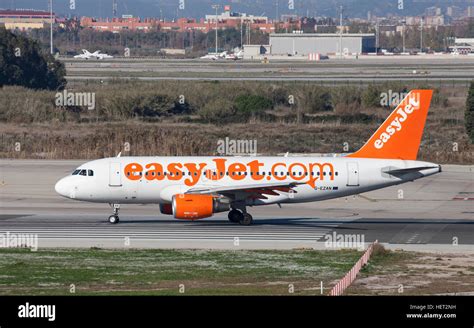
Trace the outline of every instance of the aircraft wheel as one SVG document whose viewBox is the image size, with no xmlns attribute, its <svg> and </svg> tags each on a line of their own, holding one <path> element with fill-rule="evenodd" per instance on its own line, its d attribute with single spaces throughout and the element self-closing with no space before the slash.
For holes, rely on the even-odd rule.
<svg viewBox="0 0 474 328">
<path fill-rule="evenodd" d="M 119 221 L 119 217 L 115 215 L 110 215 L 108 219 L 109 223 L 113 224 L 117 224 Z"/>
<path fill-rule="evenodd" d="M 228 217 L 229 221 L 235 223 L 239 223 L 243 218 L 243 213 L 238 210 L 233 209 L 228 213 Z"/>
<path fill-rule="evenodd" d="M 238 222 L 242 225 L 248 226 L 251 225 L 253 222 L 253 218 L 250 214 L 246 213 L 244 215 L 243 213 L 243 218 Z"/>
</svg>

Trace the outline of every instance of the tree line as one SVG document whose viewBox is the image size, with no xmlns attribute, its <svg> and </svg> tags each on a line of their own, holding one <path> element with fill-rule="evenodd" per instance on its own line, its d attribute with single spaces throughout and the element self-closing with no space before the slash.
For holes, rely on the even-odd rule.
<svg viewBox="0 0 474 328">
<path fill-rule="evenodd" d="M 44 53 L 41 49 L 39 43 L 24 36 L 10 32 L 4 28 L 0 28 L 0 86 L 7 85 L 17 85 L 35 89 L 44 89 L 53 90 L 62 89 L 66 85 L 64 65 L 49 54 Z"/>
</svg>

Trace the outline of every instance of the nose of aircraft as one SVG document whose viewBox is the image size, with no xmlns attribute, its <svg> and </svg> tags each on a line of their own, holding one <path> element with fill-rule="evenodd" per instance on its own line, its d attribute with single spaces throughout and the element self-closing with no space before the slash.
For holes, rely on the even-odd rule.
<svg viewBox="0 0 474 328">
<path fill-rule="evenodd" d="M 55 187 L 55 191 L 60 195 L 64 197 L 70 197 L 69 192 L 69 187 L 67 182 L 67 178 L 62 178 L 56 183 Z"/>
</svg>

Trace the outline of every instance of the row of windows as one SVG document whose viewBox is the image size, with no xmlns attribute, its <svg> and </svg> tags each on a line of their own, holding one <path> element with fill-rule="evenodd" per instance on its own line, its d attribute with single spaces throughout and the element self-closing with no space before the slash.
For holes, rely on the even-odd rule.
<svg viewBox="0 0 474 328">
<path fill-rule="evenodd" d="M 92 176 L 94 175 L 94 171 L 92 170 L 82 169 L 78 169 L 76 170 L 71 174 L 74 175 L 88 176 Z"/>
<path fill-rule="evenodd" d="M 176 172 L 175 174 L 167 172 L 163 172 L 163 176 L 169 175 L 171 176 L 175 175 L 177 176 L 181 175 L 184 176 L 187 174 L 184 172 Z M 246 176 L 248 175 L 247 172 L 232 172 L 232 176 L 238 175 L 239 176 L 243 175 Z M 274 172 L 275 175 L 278 176 L 290 175 L 290 172 L 278 172 Z M 293 176 L 302 176 L 304 172 L 293 172 Z M 267 172 L 257 172 L 255 175 L 265 176 Z M 151 176 L 155 176 L 155 172 L 145 172 L 146 177 L 151 173 Z M 327 175 L 332 176 L 332 171 L 328 172 L 323 172 L 323 176 Z M 157 172 L 156 176 L 161 176 L 161 172 Z M 316 173 L 317 177 L 321 175 L 319 171 Z M 217 172 L 213 172 L 213 176 L 217 176 Z M 305 172 L 304 175 L 308 177 L 308 172 Z M 335 172 L 334 175 L 338 177 L 338 172 Z M 222 172 L 220 172 L 220 176 L 222 176 L 225 174 Z M 229 172 L 225 172 L 226 176 L 229 176 Z M 311 176 L 314 176 L 315 172 L 311 172 Z M 127 172 L 127 176 L 130 176 L 130 172 Z M 194 172 L 194 176 L 198 176 L 196 172 Z M 250 176 L 253 176 L 253 172 L 250 172 Z M 268 175 L 272 175 L 272 173 L 268 171 Z M 188 172 L 188 175 L 191 176 L 191 172 Z M 139 172 L 140 177 L 142 174 L 142 172 Z M 207 175 L 204 171 L 203 176 Z"/>
</svg>

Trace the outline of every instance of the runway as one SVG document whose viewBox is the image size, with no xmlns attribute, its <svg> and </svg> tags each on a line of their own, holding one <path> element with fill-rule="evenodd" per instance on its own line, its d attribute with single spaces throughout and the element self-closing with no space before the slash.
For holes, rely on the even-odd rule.
<svg viewBox="0 0 474 328">
<path fill-rule="evenodd" d="M 359 196 L 314 203 L 290 205 L 249 208 L 256 222 L 251 228 L 228 223 L 225 213 L 196 222 L 179 221 L 159 213 L 158 207 L 153 205 L 122 206 L 119 225 L 111 225 L 105 221 L 110 213 L 108 205 L 77 202 L 62 198 L 54 193 L 54 183 L 83 162 L 76 161 L 1 160 L 0 213 L 0 234 L 38 234 L 39 247 L 191 248 L 248 249 L 281 249 L 304 248 L 326 249 L 328 235 L 362 236 L 366 244 L 376 239 L 392 248 L 422 251 L 451 252 L 474 252 L 474 166 L 443 166 L 443 173 L 403 185 L 363 194 Z M 399 198 L 401 190 L 404 198 Z"/>
<path fill-rule="evenodd" d="M 392 81 L 396 80 L 411 81 L 429 81 L 436 84 L 445 83 L 466 83 L 471 80 L 474 75 L 474 56 L 401 56 L 383 57 L 367 56 L 358 58 L 332 59 L 316 62 L 311 62 L 300 59 L 289 60 L 280 58 L 276 60 L 271 57 L 269 62 L 264 64 L 260 61 L 214 61 L 195 59 L 170 59 L 150 58 L 146 59 L 132 58 L 116 58 L 104 61 L 93 61 L 63 59 L 66 68 L 68 81 L 77 82 L 86 80 L 135 79 L 147 81 L 166 80 L 198 80 L 209 81 L 213 80 L 228 81 L 309 81 L 326 83 L 366 83 L 376 81 Z"/>
</svg>

